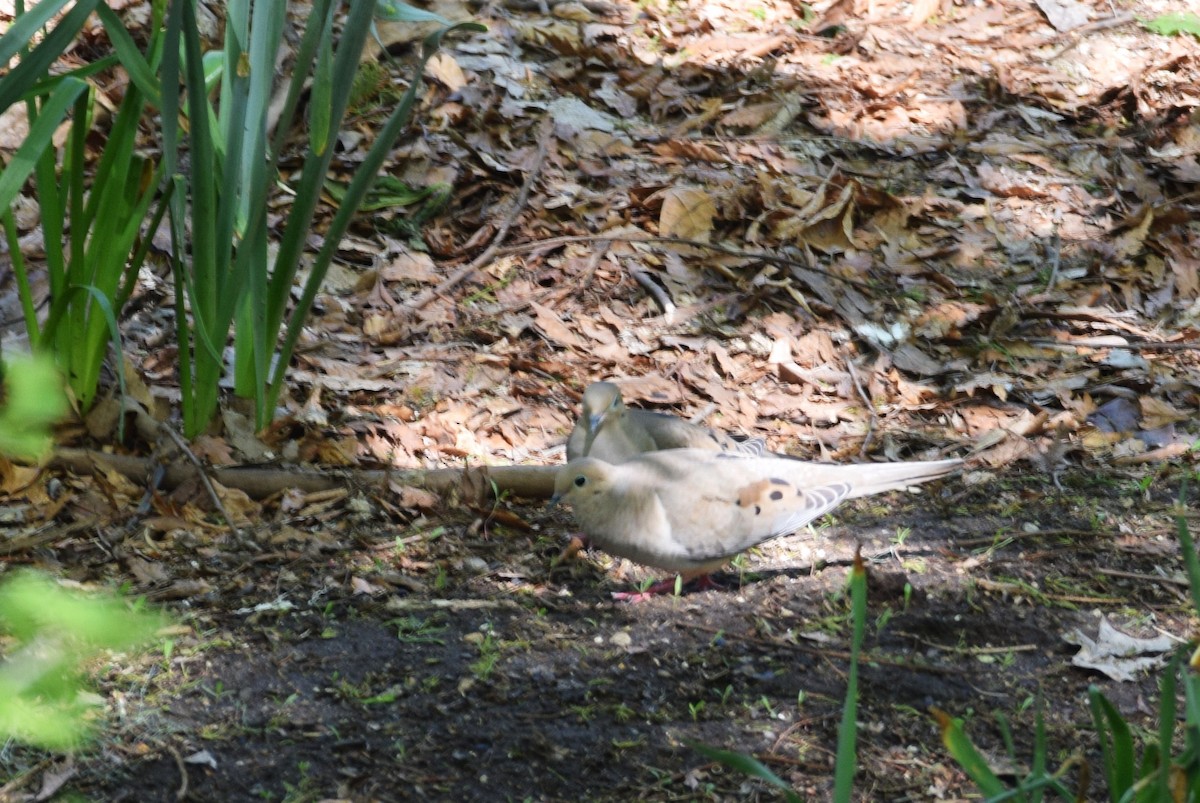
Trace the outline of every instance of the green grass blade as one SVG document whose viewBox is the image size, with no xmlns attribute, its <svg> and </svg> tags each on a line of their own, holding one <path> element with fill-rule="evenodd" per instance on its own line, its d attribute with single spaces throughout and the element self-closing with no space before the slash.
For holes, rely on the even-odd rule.
<svg viewBox="0 0 1200 803">
<path fill-rule="evenodd" d="M 45 257 L 51 298 L 65 291 L 67 284 L 65 255 L 61 246 L 64 241 L 67 216 L 65 197 L 58 184 L 57 159 L 56 148 L 46 148 L 39 159 L 35 169 L 36 197 L 40 208 L 44 242 L 48 244 L 45 250 Z M 48 246 L 55 243 L 55 247 Z"/>
<path fill-rule="evenodd" d="M 52 332 L 56 329 L 66 312 L 72 307 L 79 308 L 85 306 L 76 301 L 76 296 L 87 295 L 98 308 L 108 329 L 109 335 L 118 353 L 118 361 L 115 372 L 118 380 L 119 391 L 122 397 L 126 395 L 126 387 L 122 362 L 123 346 L 116 317 L 108 298 L 99 288 L 83 285 L 72 285 L 61 298 L 55 300 L 45 326 L 47 333 Z M 124 423 L 124 415 L 118 421 L 119 437 L 123 439 Z M 72 377 L 67 378 L 73 383 Z"/>
<path fill-rule="evenodd" d="M 454 22 L 435 13 L 424 10 L 398 0 L 378 0 L 375 17 L 386 21 L 401 22 L 434 22 L 446 26 L 452 26 Z"/>
<path fill-rule="evenodd" d="M 946 712 L 934 707 L 930 711 L 937 722 L 944 745 L 955 760 L 984 795 L 990 798 L 1004 794 L 1007 790 L 999 777 L 991 770 L 986 761 L 966 736 L 962 729 L 960 722 L 950 717 Z"/>
<path fill-rule="evenodd" d="M 0 80 L 0 111 L 6 109 L 24 95 L 30 88 L 37 84 L 52 65 L 72 43 L 89 16 L 98 4 L 99 0 L 78 0 L 74 6 L 36 48 L 23 57 L 18 65 Z M 31 40 L 27 37 L 17 48 L 0 62 L 4 63 Z M 16 41 L 6 44 L 5 49 L 11 48 Z M 4 39 L 12 35 L 11 29 Z"/>
<path fill-rule="evenodd" d="M 435 53 L 445 35 L 455 31 L 485 32 L 487 28 L 477 23 L 461 23 L 446 29 L 442 29 L 427 37 L 423 44 L 423 58 L 414 71 L 414 79 L 359 166 L 330 225 L 321 248 L 313 262 L 307 281 L 290 319 L 279 357 L 272 370 L 267 408 L 274 409 L 282 388 L 288 365 L 308 313 L 344 234 L 388 156 L 394 143 L 409 122 L 421 84 L 419 77 L 428 61 Z M 303 228 L 293 231 L 290 218 L 268 294 L 272 307 L 268 322 L 269 331 L 275 331 L 282 316 L 283 303 L 288 299 L 301 246 L 307 233 L 307 218 Z M 311 176 L 314 182 L 324 183 L 324 170 Z M 296 250 L 285 258 L 285 246 Z M 307 164 L 305 179 L 309 178 Z"/>
<path fill-rule="evenodd" d="M 1134 786 L 1134 750 L 1132 736 L 1128 725 L 1120 714 L 1095 685 L 1088 688 L 1089 702 L 1101 747 L 1104 767 L 1109 788 L 1110 799 L 1115 802 L 1121 799 Z"/>
<path fill-rule="evenodd" d="M 327 19 L 326 23 L 327 29 L 320 39 L 311 93 L 309 124 L 310 141 L 313 152 L 318 155 L 324 155 L 330 143 L 334 102 L 334 57 L 332 45 L 332 19 Z"/>
<path fill-rule="evenodd" d="M 276 173 L 275 167 L 291 130 L 299 103 L 305 89 L 306 78 L 312 68 L 323 30 L 323 26 L 311 24 L 306 27 L 299 46 L 296 51 L 292 77 L 282 110 L 276 124 L 271 146 L 272 174 Z M 316 0 L 312 5 L 310 20 L 326 19 L 332 0 Z"/>
<path fill-rule="evenodd" d="M 162 108 L 162 99 L 160 85 L 157 78 L 118 16 L 106 4 L 102 3 L 96 9 L 119 61 L 134 85 L 154 108 Z"/>
<path fill-rule="evenodd" d="M 309 148 L 290 212 L 281 237 L 268 290 L 267 331 L 273 333 L 280 330 L 301 256 L 307 240 L 311 221 L 319 200 L 332 155 L 331 148 L 319 153 Z M 375 0 L 352 0 L 350 12 L 344 24 L 343 31 L 334 61 L 334 93 L 331 101 L 330 120 L 340 126 L 371 20 Z M 376 145 L 386 137 L 382 131 L 376 140 Z M 419 69 L 413 83 L 419 83 Z"/>
<path fill-rule="evenodd" d="M 239 167 L 243 185 L 237 216 L 239 232 L 246 233 L 252 203 L 265 203 L 265 188 L 254 182 L 265 179 L 264 163 L 274 163 L 272 156 L 268 150 L 267 125 L 276 76 L 275 65 L 286 22 L 287 7 L 285 3 L 257 2 L 254 7 L 248 54 L 250 69 L 246 110 L 246 141 Z M 255 189 L 262 189 L 262 202 L 256 199 Z"/>
<path fill-rule="evenodd" d="M 764 765 L 752 756 L 743 753 L 718 749 L 698 742 L 688 741 L 687 745 L 709 759 L 724 764 L 749 776 L 759 778 L 774 787 L 783 791 L 784 799 L 791 803 L 800 803 L 801 797 L 793 791 L 790 785 L 780 778 Z"/>
<path fill-rule="evenodd" d="M 69 0 L 41 0 L 26 12 L 16 17 L 0 40 L 0 64 L 6 64 L 32 41 L 39 30 L 47 23 L 66 5 Z"/>
<path fill-rule="evenodd" d="M 861 560 L 861 555 L 856 554 L 849 580 L 852 616 L 852 636 L 846 695 L 844 701 L 842 718 L 839 726 L 837 752 L 835 764 L 833 800 L 837 803 L 849 803 L 852 795 L 854 774 L 857 766 L 856 751 L 859 660 L 865 633 L 866 613 L 866 569 Z"/>
<path fill-rule="evenodd" d="M 3 225 L 13 271 L 17 281 L 18 297 L 21 304 L 23 317 L 30 344 L 36 347 L 39 343 L 41 330 L 39 325 L 31 288 L 28 278 L 28 267 L 21 250 L 16 222 L 11 207 L 5 207 L 0 212 L 0 221 Z"/>
<path fill-rule="evenodd" d="M 54 132 L 65 118 L 68 111 L 82 95 L 87 93 L 89 85 L 77 79 L 70 79 L 60 83 L 47 99 L 36 119 L 32 123 L 28 134 L 11 159 L 0 173 L 0 208 L 10 206 L 46 149 L 51 147 Z"/>
<path fill-rule="evenodd" d="M 1194 541 L 1191 536 L 1184 513 L 1186 511 L 1187 481 L 1185 476 L 1180 492 L 1179 506 L 1176 516 L 1176 528 L 1182 551 L 1183 560 L 1189 583 L 1189 589 L 1195 614 L 1200 617 L 1200 560 L 1197 556 Z"/>
</svg>

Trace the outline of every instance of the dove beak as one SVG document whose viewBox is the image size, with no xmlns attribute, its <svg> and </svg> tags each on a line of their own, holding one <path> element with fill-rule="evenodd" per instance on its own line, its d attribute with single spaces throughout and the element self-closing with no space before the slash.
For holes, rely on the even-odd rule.
<svg viewBox="0 0 1200 803">
<path fill-rule="evenodd" d="M 556 493 L 552 495 L 552 496 L 546 506 L 546 510 L 549 511 L 553 510 L 557 508 L 562 498 L 561 494 Z"/>
<path fill-rule="evenodd" d="M 585 456 L 590 455 L 591 449 L 594 441 L 605 418 L 605 413 L 600 413 L 588 417 L 585 442 L 582 454 Z"/>
</svg>

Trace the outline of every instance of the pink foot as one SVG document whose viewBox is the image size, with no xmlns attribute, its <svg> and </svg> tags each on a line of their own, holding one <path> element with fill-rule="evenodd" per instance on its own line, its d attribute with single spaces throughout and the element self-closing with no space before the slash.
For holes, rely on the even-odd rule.
<svg viewBox="0 0 1200 803">
<path fill-rule="evenodd" d="M 613 600 L 634 603 L 646 601 L 657 595 L 668 594 L 674 594 L 676 587 L 676 578 L 672 577 L 655 583 L 642 592 L 612 592 Z M 722 586 L 714 581 L 710 574 L 703 574 L 682 584 L 681 590 L 700 591 L 723 588 Z"/>
</svg>

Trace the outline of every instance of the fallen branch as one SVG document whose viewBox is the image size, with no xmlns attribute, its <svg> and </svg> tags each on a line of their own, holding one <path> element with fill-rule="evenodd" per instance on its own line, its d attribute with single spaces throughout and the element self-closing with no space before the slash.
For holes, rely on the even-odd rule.
<svg viewBox="0 0 1200 803">
<path fill-rule="evenodd" d="M 223 486 L 243 491 L 252 498 L 261 499 L 286 490 L 295 489 L 310 493 L 348 487 L 374 487 L 385 490 L 390 483 L 419 487 L 441 494 L 466 487 L 488 489 L 493 487 L 497 494 L 510 493 L 516 496 L 533 499 L 547 498 L 552 494 L 554 478 L 559 466 L 521 466 L 509 465 L 426 470 L 328 470 L 296 469 L 254 466 L 214 468 L 207 475 Z M 144 481 L 157 465 L 154 460 L 132 456 L 108 454 L 80 449 L 60 449 L 51 460 L 49 467 L 86 475 L 100 468 L 116 471 L 135 481 Z M 162 485 L 170 490 L 200 477 L 198 467 L 180 459 L 167 467 Z"/>
</svg>

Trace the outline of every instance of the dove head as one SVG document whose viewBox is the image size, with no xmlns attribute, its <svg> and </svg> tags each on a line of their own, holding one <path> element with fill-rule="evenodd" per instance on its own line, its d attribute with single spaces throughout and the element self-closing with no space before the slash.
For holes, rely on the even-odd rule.
<svg viewBox="0 0 1200 803">
<path fill-rule="evenodd" d="M 582 455 L 590 454 L 592 444 L 605 420 L 610 418 L 617 419 L 625 409 L 619 388 L 615 384 L 608 382 L 597 382 L 589 385 L 584 392 L 582 402 L 583 419 L 586 423 L 586 438 Z"/>
<path fill-rule="evenodd" d="M 566 501 L 576 505 L 583 504 L 610 489 L 613 469 L 610 464 L 591 458 L 580 458 L 569 463 L 558 471 L 555 480 L 555 487 L 551 505 L 561 501 Z"/>
</svg>

